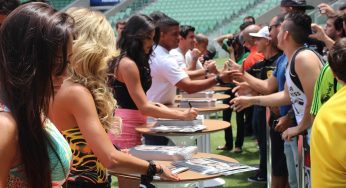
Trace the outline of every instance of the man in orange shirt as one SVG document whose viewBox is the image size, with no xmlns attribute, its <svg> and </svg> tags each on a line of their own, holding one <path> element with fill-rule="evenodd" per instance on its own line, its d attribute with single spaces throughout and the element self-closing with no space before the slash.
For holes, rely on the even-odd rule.
<svg viewBox="0 0 346 188">
<path fill-rule="evenodd" d="M 262 53 L 258 53 L 257 50 L 255 43 L 255 38 L 249 35 L 249 33 L 257 33 L 260 29 L 261 28 L 257 25 L 249 25 L 249 26 L 245 28 L 243 32 L 242 31 L 244 41 L 243 45 L 248 49 L 250 50 L 250 54 L 248 56 L 243 62 L 243 71 L 245 71 L 251 67 L 252 65 L 256 63 L 264 60 L 264 56 Z"/>
</svg>

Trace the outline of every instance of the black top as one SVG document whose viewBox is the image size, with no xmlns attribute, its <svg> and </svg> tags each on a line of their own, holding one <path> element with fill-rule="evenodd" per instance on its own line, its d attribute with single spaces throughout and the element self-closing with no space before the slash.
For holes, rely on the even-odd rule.
<svg viewBox="0 0 346 188">
<path fill-rule="evenodd" d="M 250 67 L 247 71 L 248 73 L 257 78 L 264 80 L 271 76 L 273 72 L 273 71 L 276 67 L 276 61 L 282 54 L 282 52 L 278 53 L 269 59 L 263 59 L 265 60 L 256 63 Z M 258 110 L 262 110 L 262 112 L 265 112 L 266 107 L 260 106 L 255 105 L 254 107 Z"/>
<path fill-rule="evenodd" d="M 264 80 L 271 76 L 273 71 L 276 67 L 276 61 L 282 54 L 282 52 L 278 53 L 269 59 L 263 59 L 265 60 L 256 63 L 247 70 L 248 73 L 257 78 Z"/>
<path fill-rule="evenodd" d="M 113 89 L 113 93 L 114 97 L 117 101 L 119 108 L 127 109 L 131 109 L 138 110 L 137 106 L 136 105 L 132 99 L 126 86 L 124 83 L 117 80 L 113 78 L 110 83 L 110 84 Z M 140 74 L 140 79 L 142 87 L 145 93 L 148 91 L 152 84 L 152 78 L 150 74 L 150 67 L 148 63 L 145 65 L 139 65 L 136 63 L 138 69 Z"/>
</svg>

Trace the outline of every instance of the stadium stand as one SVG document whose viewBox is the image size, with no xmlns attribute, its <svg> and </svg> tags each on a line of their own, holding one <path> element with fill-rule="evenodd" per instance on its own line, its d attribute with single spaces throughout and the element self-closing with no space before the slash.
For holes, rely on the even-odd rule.
<svg viewBox="0 0 346 188">
<path fill-rule="evenodd" d="M 258 3 L 254 6 L 250 8 L 243 12 L 239 12 L 241 13 L 235 18 L 231 20 L 223 26 L 221 33 L 234 33 L 238 31 L 239 31 L 239 27 L 243 22 L 243 18 L 248 15 L 254 16 L 256 18 L 262 14 L 279 5 L 281 0 L 265 0 Z"/>
<path fill-rule="evenodd" d="M 139 0 L 132 3 L 116 14 L 108 18 L 112 25 L 115 25 L 116 21 L 120 19 L 125 19 L 135 12 L 140 12 L 145 14 L 149 14 L 154 11 L 159 10 L 163 12 L 177 20 L 182 24 L 192 25 L 196 28 L 197 32 L 206 33 L 210 32 L 226 24 L 230 26 L 225 28 L 225 32 L 235 31 L 242 21 L 242 17 L 237 16 L 243 13 L 247 13 L 250 15 L 258 16 L 264 11 L 268 10 L 278 5 L 279 5 L 280 0 L 246 0 L 240 1 L 218 0 L 213 1 L 205 0 L 191 0 L 187 1 L 183 0 L 176 0 L 172 1 L 162 0 Z M 254 7 L 258 7 L 255 10 Z"/>
<path fill-rule="evenodd" d="M 140 10 L 144 7 L 149 6 L 150 3 L 154 2 L 154 0 L 135 0 L 130 4 L 119 12 L 114 15 L 108 17 L 108 19 L 112 26 L 116 26 L 115 25 L 118 20 L 121 20 L 127 18 L 132 14 Z"/>
</svg>

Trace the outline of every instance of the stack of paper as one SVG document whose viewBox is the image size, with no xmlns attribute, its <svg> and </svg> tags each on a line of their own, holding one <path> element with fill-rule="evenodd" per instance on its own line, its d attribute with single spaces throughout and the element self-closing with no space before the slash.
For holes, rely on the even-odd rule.
<svg viewBox="0 0 346 188">
<path fill-rule="evenodd" d="M 242 172 L 257 170 L 258 168 L 253 167 L 246 165 L 226 161 L 214 158 L 191 158 L 193 159 L 186 160 L 176 161 L 172 163 L 174 166 L 183 167 L 187 167 L 191 170 L 203 174 L 209 174 L 207 175 L 218 174 L 229 175 Z"/>
<path fill-rule="evenodd" d="M 216 99 L 181 99 L 180 102 L 179 107 L 184 108 L 194 107 L 197 108 L 206 108 L 215 107 L 216 103 Z"/>
<path fill-rule="evenodd" d="M 187 94 L 189 93 L 182 91 L 184 92 L 179 93 L 182 95 L 182 98 L 212 98 L 214 93 L 215 93 L 214 91 L 210 90 L 205 90 L 207 91 L 195 92 L 197 93 Z"/>
<path fill-rule="evenodd" d="M 145 145 L 141 145 L 130 149 L 129 153 L 134 156 L 145 160 L 153 160 L 168 161 L 187 160 L 191 159 L 193 155 L 197 153 L 197 149 L 198 150 L 196 146 L 163 146 Z"/>
<path fill-rule="evenodd" d="M 158 118 L 156 124 L 156 125 L 173 126 L 192 126 L 199 125 L 203 124 L 204 117 L 203 115 L 199 115 L 195 118 L 197 119 L 192 120 L 184 121 L 186 120 L 170 119 Z"/>
<path fill-rule="evenodd" d="M 159 118 L 153 128 L 151 128 L 151 131 L 160 132 L 194 132 L 206 129 L 206 127 L 207 126 L 203 125 L 204 116 L 202 115 L 198 115 L 195 120 L 186 121 L 182 120 L 170 119 L 165 119 Z"/>
</svg>

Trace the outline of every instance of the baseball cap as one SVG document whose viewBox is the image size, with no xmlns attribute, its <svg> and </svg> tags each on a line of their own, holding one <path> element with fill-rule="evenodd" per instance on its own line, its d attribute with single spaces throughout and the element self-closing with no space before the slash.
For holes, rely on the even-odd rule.
<svg viewBox="0 0 346 188">
<path fill-rule="evenodd" d="M 283 7 L 298 7 L 306 9 L 314 9 L 314 7 L 310 5 L 308 5 L 306 4 L 306 0 L 282 0 L 280 6 Z"/>
<path fill-rule="evenodd" d="M 260 38 L 265 38 L 270 40 L 271 38 L 269 35 L 269 30 L 268 26 L 266 26 L 262 27 L 257 33 L 249 33 L 250 36 Z"/>
</svg>

